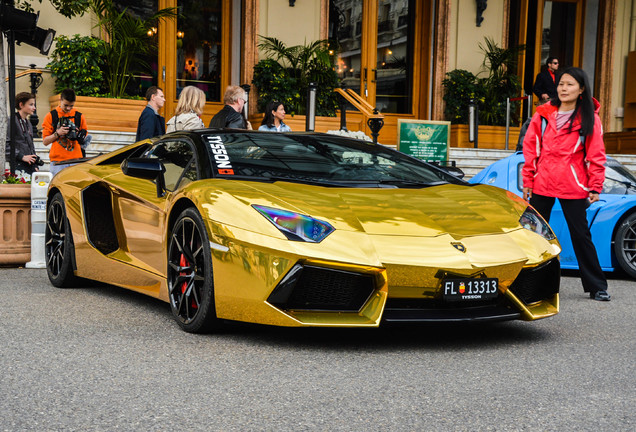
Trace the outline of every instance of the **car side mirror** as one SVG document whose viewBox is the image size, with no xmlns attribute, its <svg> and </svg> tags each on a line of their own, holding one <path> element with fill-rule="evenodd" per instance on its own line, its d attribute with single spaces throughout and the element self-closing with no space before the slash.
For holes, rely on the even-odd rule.
<svg viewBox="0 0 636 432">
<path fill-rule="evenodd" d="M 155 158 L 141 158 L 135 157 L 125 159 L 121 164 L 122 171 L 125 175 L 133 177 L 146 179 L 155 181 L 157 186 L 157 196 L 162 198 L 165 194 L 165 177 L 164 179 L 165 168 L 159 159 Z"/>
<path fill-rule="evenodd" d="M 450 174 L 458 178 L 462 179 L 466 174 L 460 168 L 456 166 L 456 161 L 434 161 L 430 163 L 440 168 Z"/>
</svg>

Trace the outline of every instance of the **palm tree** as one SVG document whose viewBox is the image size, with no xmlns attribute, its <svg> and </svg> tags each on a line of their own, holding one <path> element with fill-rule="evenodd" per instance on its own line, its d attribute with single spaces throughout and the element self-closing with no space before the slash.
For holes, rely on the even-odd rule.
<svg viewBox="0 0 636 432">
<path fill-rule="evenodd" d="M 105 52 L 106 62 L 106 71 L 105 78 L 108 88 L 109 95 L 116 98 L 123 96 L 127 85 L 135 71 L 135 65 L 140 66 L 140 59 L 154 48 L 149 39 L 148 30 L 157 25 L 157 20 L 168 19 L 173 19 L 177 16 L 176 8 L 165 8 L 144 19 L 136 17 L 126 8 L 120 11 L 111 0 L 89 0 L 89 9 L 98 19 L 96 26 L 103 29 L 107 43 Z"/>
<path fill-rule="evenodd" d="M 520 96 L 521 90 L 521 81 L 516 73 L 519 58 L 526 45 L 519 45 L 507 48 L 500 47 L 490 38 L 485 38 L 485 45 L 479 44 L 480 48 L 484 54 L 483 67 L 490 75 L 479 80 L 481 86 L 485 92 L 485 103 L 480 109 L 480 123 L 491 125 L 506 125 L 506 98 Z M 512 105 L 511 114 L 516 110 L 517 102 Z"/>
<path fill-rule="evenodd" d="M 261 36 L 261 41 L 257 47 L 262 50 L 271 58 L 275 59 L 281 66 L 285 67 L 292 76 L 297 80 L 300 88 L 306 88 L 310 81 L 311 73 L 314 69 L 318 68 L 327 70 L 332 68 L 331 58 L 329 54 L 329 45 L 328 40 L 320 40 L 312 42 L 307 45 L 298 45 L 289 47 L 283 42 L 274 37 L 267 37 Z"/>
</svg>

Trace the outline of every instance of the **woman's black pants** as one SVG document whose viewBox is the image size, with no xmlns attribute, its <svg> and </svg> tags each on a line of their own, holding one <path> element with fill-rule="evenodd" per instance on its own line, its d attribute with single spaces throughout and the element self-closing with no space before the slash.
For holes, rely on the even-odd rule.
<svg viewBox="0 0 636 432">
<path fill-rule="evenodd" d="M 607 290 L 607 281 L 600 265 L 595 247 L 592 241 L 591 235 L 586 217 L 586 210 L 589 205 L 588 199 L 567 199 L 559 198 L 560 203 L 569 229 L 573 247 L 578 263 L 583 286 L 585 292 L 595 293 L 600 290 Z M 549 222 L 550 214 L 555 201 L 555 197 L 547 197 L 533 193 L 529 203 Z"/>
</svg>

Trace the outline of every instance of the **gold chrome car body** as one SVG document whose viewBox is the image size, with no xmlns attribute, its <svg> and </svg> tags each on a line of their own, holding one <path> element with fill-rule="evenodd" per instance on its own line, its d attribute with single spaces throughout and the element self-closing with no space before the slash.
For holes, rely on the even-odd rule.
<svg viewBox="0 0 636 432">
<path fill-rule="evenodd" d="M 158 198 L 155 182 L 125 175 L 118 163 L 106 163 L 124 149 L 60 171 L 51 182 L 49 197 L 58 192 L 63 196 L 74 243 L 75 275 L 120 286 L 169 302 L 166 278 L 168 244 L 175 217 L 186 206 L 195 207 L 202 217 L 210 243 L 214 281 L 214 301 L 217 318 L 283 326 L 318 326 L 373 327 L 380 325 L 388 301 L 395 300 L 425 301 L 440 299 L 442 279 L 448 276 L 498 278 L 500 294 L 519 312 L 522 320 L 533 320 L 557 314 L 559 307 L 558 292 L 548 299 L 529 303 L 522 301 L 509 289 L 522 270 L 535 268 L 556 259 L 561 249 L 557 240 L 548 240 L 519 226 L 519 218 L 528 205 L 515 196 L 497 188 L 483 185 L 469 186 L 449 184 L 419 189 L 335 188 L 285 182 L 268 183 L 221 179 L 198 180 Z M 297 263 L 371 276 L 375 289 L 359 311 L 284 310 L 268 302 L 268 297 Z M 254 209 L 253 204 L 295 212 L 328 222 L 336 230 L 319 243 L 290 241 L 269 221 Z M 106 254 L 88 239 L 87 228 L 93 215 L 85 214 L 83 191 L 95 184 L 100 184 L 96 200 L 109 201 L 118 248 Z"/>
</svg>

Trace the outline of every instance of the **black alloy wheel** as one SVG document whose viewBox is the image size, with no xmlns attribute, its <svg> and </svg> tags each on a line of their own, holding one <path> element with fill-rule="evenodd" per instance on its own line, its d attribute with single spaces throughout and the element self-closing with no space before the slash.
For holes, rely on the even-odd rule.
<svg viewBox="0 0 636 432">
<path fill-rule="evenodd" d="M 169 240 L 167 279 L 171 309 L 176 320 L 184 331 L 195 333 L 204 333 L 212 330 L 219 325 L 215 311 L 212 260 L 208 236 L 203 222 L 198 212 L 193 208 L 188 208 L 181 213 L 174 226 Z"/>
<path fill-rule="evenodd" d="M 76 279 L 73 270 L 73 258 L 74 250 L 72 237 L 69 223 L 67 218 L 64 201 L 60 193 L 56 193 L 51 200 L 47 208 L 45 239 L 45 252 L 47 273 L 50 281 L 55 287 L 65 288 L 73 286 Z"/>
<path fill-rule="evenodd" d="M 614 250 L 616 258 L 621 269 L 628 275 L 633 278 L 636 278 L 636 213 L 634 213 L 625 218 L 616 231 L 614 239 Z"/>
</svg>

